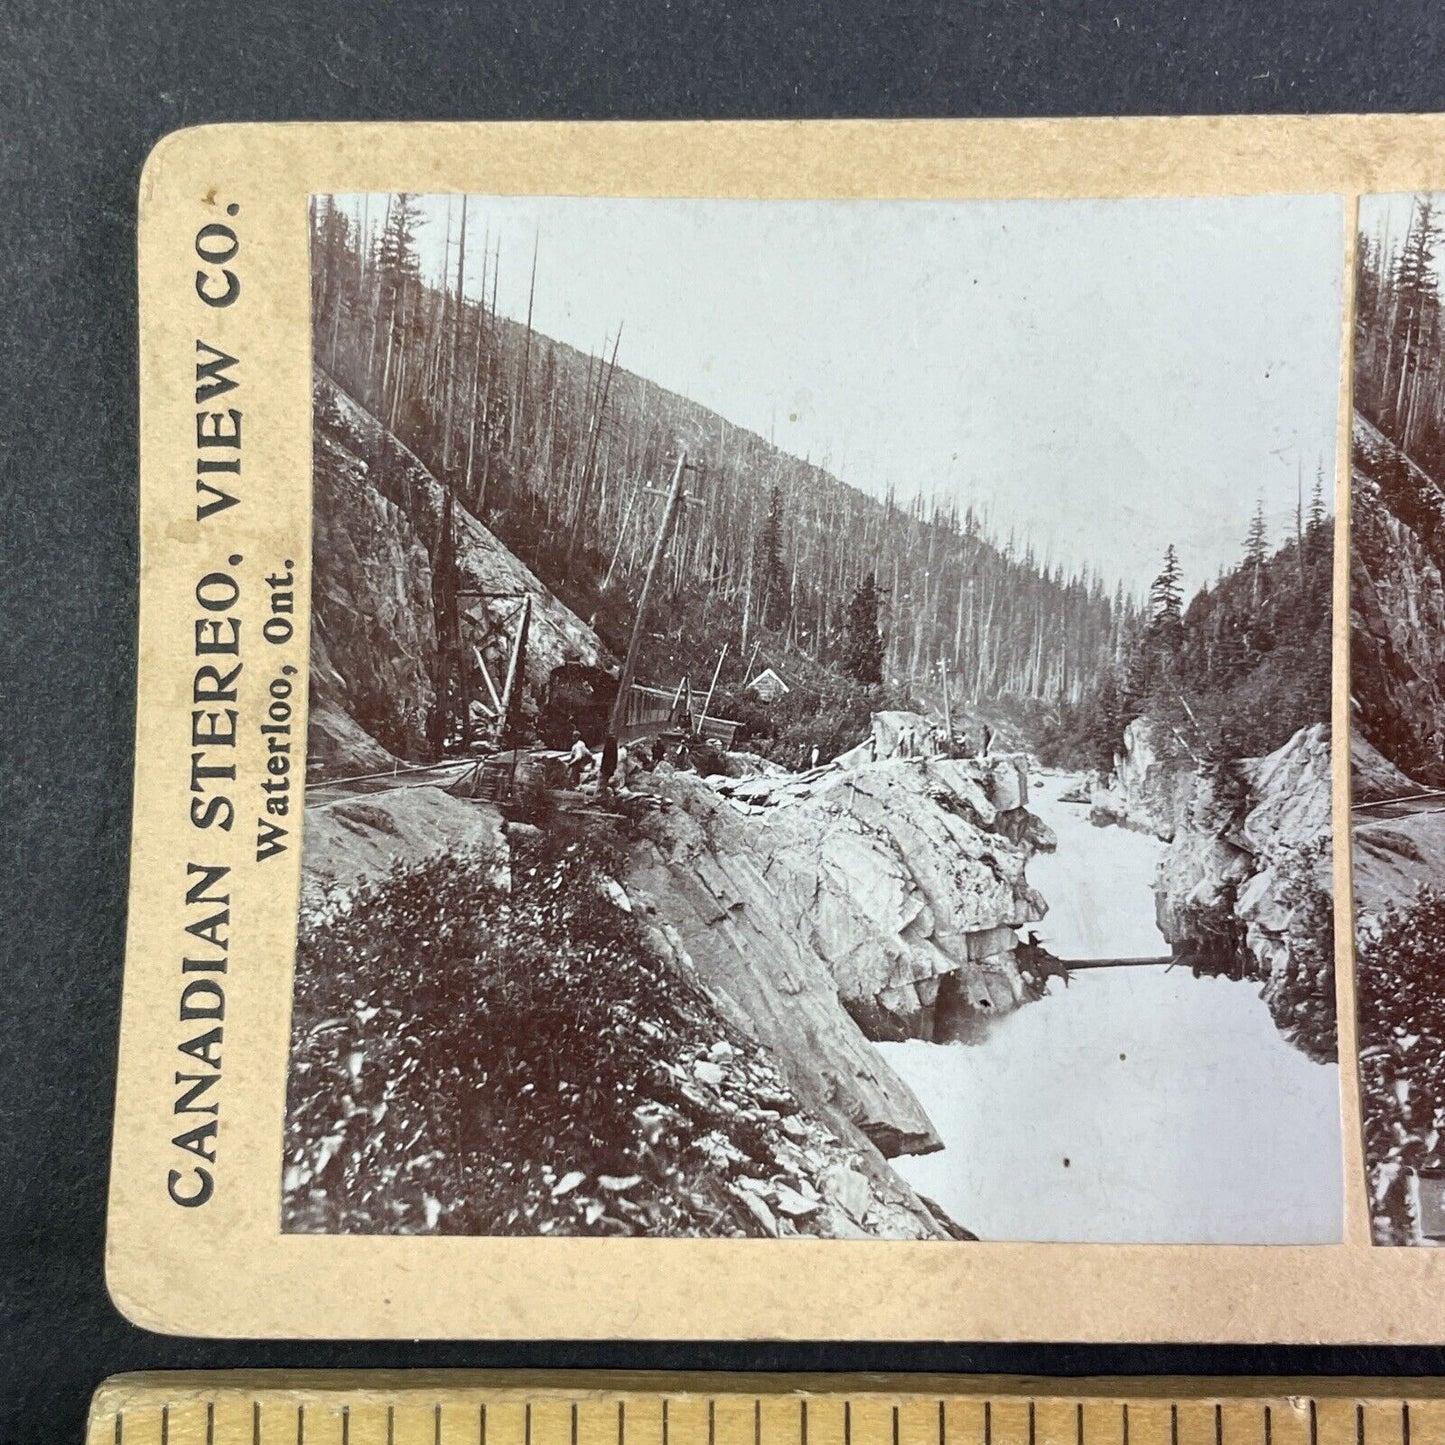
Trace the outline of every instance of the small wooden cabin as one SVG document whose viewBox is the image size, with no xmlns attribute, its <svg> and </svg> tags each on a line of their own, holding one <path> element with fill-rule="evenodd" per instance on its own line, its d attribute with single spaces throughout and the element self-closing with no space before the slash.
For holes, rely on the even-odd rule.
<svg viewBox="0 0 1445 1445">
<path fill-rule="evenodd" d="M 769 704 L 774 702 L 791 691 L 790 687 L 774 669 L 770 667 L 760 673 L 746 684 L 744 691 L 762 703 Z"/>
</svg>

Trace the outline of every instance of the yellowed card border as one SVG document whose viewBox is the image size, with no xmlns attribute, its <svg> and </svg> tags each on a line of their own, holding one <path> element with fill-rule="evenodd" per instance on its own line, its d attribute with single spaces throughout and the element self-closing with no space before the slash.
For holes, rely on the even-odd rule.
<svg viewBox="0 0 1445 1445">
<path fill-rule="evenodd" d="M 1347 749 L 1336 746 L 1335 793 L 1347 1231 L 1344 1244 L 1303 1248 L 752 1241 L 282 1237 L 279 1231 L 280 1152 L 299 847 L 263 878 L 243 868 L 245 837 L 207 836 L 215 855 L 201 858 L 176 758 L 187 753 L 197 578 L 229 567 L 241 585 L 249 648 L 240 706 L 254 711 L 279 667 L 305 679 L 306 581 L 301 582 L 295 640 L 276 648 L 255 639 L 265 571 L 288 559 L 309 579 L 311 418 L 307 201 L 312 193 L 372 191 L 767 198 L 1038 198 L 1333 193 L 1346 198 L 1341 263 L 1352 282 L 1354 196 L 1366 192 L 1445 188 L 1445 116 L 948 122 L 259 125 L 204 127 L 166 137 L 148 160 L 140 188 L 141 620 L 132 883 L 107 1262 L 111 1293 L 128 1316 L 151 1328 L 194 1334 L 293 1336 L 1445 1341 L 1445 1253 L 1369 1247 L 1361 1154 L 1349 942 Z M 168 1198 L 177 992 L 186 861 L 235 864 L 216 1192 L 204 1208 L 182 1210 Z M 242 360 L 246 498 L 221 532 L 194 522 L 194 348 L 198 337 Z M 196 235 L 212 223 L 235 228 L 240 295 L 233 307 L 208 308 L 195 285 L 216 295 L 225 267 L 197 261 Z M 1347 736 L 1347 561 L 1342 547 L 1335 568 L 1335 738 Z M 1348 407 L 1342 407 L 1337 479 L 1339 516 L 1347 517 Z M 241 759 L 243 775 L 262 766 L 259 743 Z"/>
</svg>

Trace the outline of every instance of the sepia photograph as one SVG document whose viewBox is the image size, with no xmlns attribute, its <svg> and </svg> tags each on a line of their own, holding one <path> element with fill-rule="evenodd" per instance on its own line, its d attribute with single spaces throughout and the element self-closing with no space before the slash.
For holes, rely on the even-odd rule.
<svg viewBox="0 0 1445 1445">
<path fill-rule="evenodd" d="M 1380 1245 L 1445 1243 L 1445 1009 L 1445 768 L 1445 490 L 1445 334 L 1441 289 L 1445 196 L 1425 193 L 1362 197 L 1360 205 L 1354 332 L 1351 573 L 1351 644 L 1353 843 L 1362 1102 L 1373 1236 Z"/>
<path fill-rule="evenodd" d="M 1105 1243 L 1330 1244 L 1342 1235 L 1343 1190 L 1331 876 L 1331 592 L 1345 257 L 1339 197 L 923 202 L 736 201 L 324 193 L 311 198 L 312 514 L 309 728 L 281 1205 L 288 1233 L 866 1238 Z M 1367 1127 L 1379 1237 L 1445 1236 L 1445 1009 L 1423 940 L 1443 936 L 1445 682 L 1439 675 L 1441 497 L 1431 477 L 1445 459 L 1436 245 L 1445 210 L 1408 196 L 1367 203 L 1361 222 L 1354 471 L 1355 785 Z"/>
</svg>

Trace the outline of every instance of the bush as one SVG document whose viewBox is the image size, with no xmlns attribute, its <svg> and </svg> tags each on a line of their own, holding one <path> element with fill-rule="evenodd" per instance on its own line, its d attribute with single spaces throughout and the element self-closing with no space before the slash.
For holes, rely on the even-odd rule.
<svg viewBox="0 0 1445 1445">
<path fill-rule="evenodd" d="M 1285 940 L 1287 954 L 1284 966 L 1277 969 L 1265 988 L 1265 997 L 1277 1026 L 1288 1040 L 1315 1061 L 1332 1062 L 1338 1059 L 1334 942 L 1334 903 L 1332 894 L 1318 883 L 1319 872 L 1329 856 L 1329 839 L 1321 839 L 1306 847 L 1293 849 L 1282 868 L 1281 900 L 1290 911 Z"/>
<path fill-rule="evenodd" d="M 1445 955 L 1445 893 L 1427 888 L 1412 903 L 1391 905 L 1362 933 L 1357 972 L 1361 1050 L 1360 1056 L 1366 1155 L 1373 1183 L 1376 1236 L 1383 1243 L 1405 1243 L 1410 1238 L 1402 1167 L 1435 1168 L 1445 1163 L 1441 1132 L 1445 1127 L 1445 971 L 1439 963 Z"/>
<path fill-rule="evenodd" d="M 913 710 L 913 702 L 896 688 L 868 687 L 844 677 L 819 672 L 814 680 L 797 682 L 787 694 L 770 704 L 763 704 L 740 688 L 718 689 L 710 712 L 737 720 L 740 724 L 733 747 L 756 753 L 791 769 L 807 764 L 816 745 L 822 763 L 862 743 L 870 735 L 873 713 L 886 710 Z"/>
<path fill-rule="evenodd" d="M 488 880 L 489 860 L 475 855 L 441 856 L 403 868 L 333 904 L 298 944 L 286 1137 L 285 1227 L 320 1232 L 536 1233 L 545 1217 L 572 1233 L 588 1229 L 574 1200 L 551 1198 L 551 1181 L 571 1170 L 612 1174 L 645 1172 L 637 1154 L 639 1102 L 668 1098 L 669 1078 L 656 1061 L 704 1037 L 697 1020 L 704 1015 L 687 984 L 649 950 L 640 922 L 615 902 L 616 857 L 604 840 L 543 834 L 515 840 L 510 894 Z M 649 1164 L 649 1232 L 688 1232 L 696 1202 L 672 1166 Z"/>
</svg>

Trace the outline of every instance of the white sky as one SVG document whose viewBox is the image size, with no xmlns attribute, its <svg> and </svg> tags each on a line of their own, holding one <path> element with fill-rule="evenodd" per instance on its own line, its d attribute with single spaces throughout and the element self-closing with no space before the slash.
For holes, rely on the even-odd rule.
<svg viewBox="0 0 1445 1445">
<path fill-rule="evenodd" d="M 1388 249 L 1398 255 L 1407 234 L 1419 197 L 1419 193 L 1392 193 L 1361 197 L 1359 223 L 1361 231 L 1384 243 Z M 1437 221 L 1445 212 L 1445 194 L 1432 193 Z M 1439 262 L 1443 248 L 1436 246 L 1437 271 L 1441 270 Z M 1445 276 L 1440 276 L 1440 289 L 1445 290 Z"/>
<path fill-rule="evenodd" d="M 1092 564 L 1135 589 L 1147 586 L 1167 542 L 1177 543 L 1190 590 L 1239 557 L 1250 513 L 1262 495 L 1275 532 L 1292 524 L 1299 464 L 1308 490 L 1318 463 L 1333 477 L 1341 327 L 1342 202 L 1331 197 L 1045 202 L 764 202 L 472 197 L 468 204 L 467 288 L 480 289 L 483 230 L 501 251 L 498 310 L 523 320 L 534 236 L 539 242 L 534 325 L 546 334 L 594 352 L 623 324 L 619 364 L 707 406 L 877 494 L 891 482 L 901 496 L 946 491 L 986 512 L 1000 537 L 1013 530 L 1068 567 Z M 418 241 L 426 274 L 440 273 L 450 207 L 453 269 L 461 198 L 429 197 Z M 369 218 L 378 225 L 385 198 L 370 198 Z"/>
</svg>

